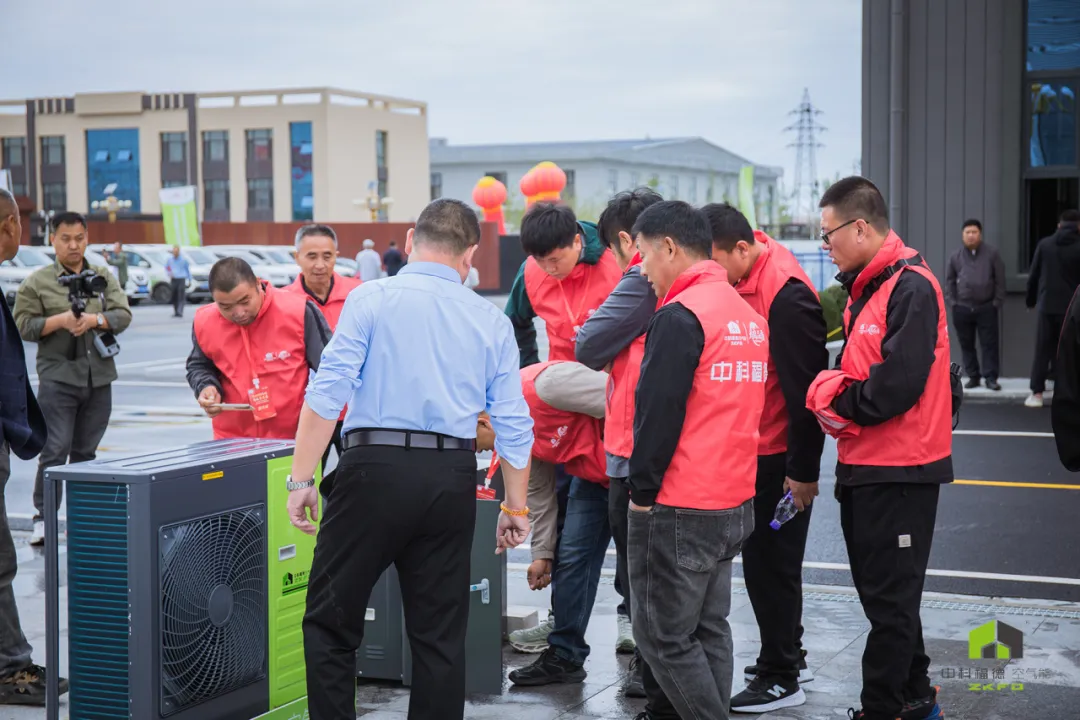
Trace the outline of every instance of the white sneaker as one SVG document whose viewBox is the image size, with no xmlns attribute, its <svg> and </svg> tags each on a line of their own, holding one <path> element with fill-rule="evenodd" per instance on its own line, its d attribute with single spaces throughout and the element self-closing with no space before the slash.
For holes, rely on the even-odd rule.
<svg viewBox="0 0 1080 720">
<path fill-rule="evenodd" d="M 636 644 L 633 636 L 632 623 L 628 617 L 621 615 L 617 615 L 617 632 L 616 653 L 625 654 L 633 653 L 636 648 Z"/>
<path fill-rule="evenodd" d="M 554 618 L 550 615 L 535 627 L 515 631 L 509 634 L 509 643 L 514 650 L 523 653 L 541 653 L 548 647 L 547 638 L 554 628 Z"/>
<path fill-rule="evenodd" d="M 1031 393 L 1025 401 L 1024 406 L 1030 408 L 1041 408 L 1044 406 L 1042 394 Z"/>
<path fill-rule="evenodd" d="M 43 521 L 34 521 L 32 534 L 30 542 L 30 546 L 43 546 L 45 542 L 45 527 Z"/>
</svg>

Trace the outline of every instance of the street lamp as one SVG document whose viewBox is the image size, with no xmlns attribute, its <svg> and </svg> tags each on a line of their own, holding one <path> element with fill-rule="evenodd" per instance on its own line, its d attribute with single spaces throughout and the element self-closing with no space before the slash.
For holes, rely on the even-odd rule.
<svg viewBox="0 0 1080 720">
<path fill-rule="evenodd" d="M 368 184 L 368 195 L 363 199 L 354 199 L 353 204 L 359 207 L 366 207 L 370 213 L 371 217 L 371 222 L 378 222 L 378 217 L 381 210 L 388 212 L 390 207 L 394 202 L 391 197 L 380 197 L 377 191 L 376 183 L 373 182 Z"/>
<path fill-rule="evenodd" d="M 121 200 L 110 194 L 105 200 L 92 202 L 91 209 L 95 211 L 100 210 L 107 211 L 110 223 L 115 223 L 117 212 L 121 210 L 126 210 L 132 208 L 132 202 L 129 200 Z"/>
</svg>

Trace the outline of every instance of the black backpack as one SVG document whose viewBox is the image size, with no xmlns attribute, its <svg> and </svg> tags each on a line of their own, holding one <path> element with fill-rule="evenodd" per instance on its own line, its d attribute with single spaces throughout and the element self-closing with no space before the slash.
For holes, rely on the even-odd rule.
<svg viewBox="0 0 1080 720">
<path fill-rule="evenodd" d="M 844 343 L 837 360 L 838 367 L 848 340 L 848 338 L 853 330 L 857 317 L 873 294 L 888 280 L 894 275 L 908 266 L 925 265 L 921 255 L 917 254 L 911 258 L 901 259 L 892 265 L 884 269 L 868 282 L 860 298 L 851 304 L 850 311 L 850 319 L 845 332 Z M 953 429 L 957 426 L 964 393 L 963 392 L 961 368 L 957 363 L 950 363 L 950 372 L 951 407 L 953 420 Z"/>
</svg>

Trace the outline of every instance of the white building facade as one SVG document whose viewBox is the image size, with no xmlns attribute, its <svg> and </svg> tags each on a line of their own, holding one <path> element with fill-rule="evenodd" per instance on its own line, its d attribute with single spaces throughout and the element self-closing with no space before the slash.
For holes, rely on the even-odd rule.
<svg viewBox="0 0 1080 720">
<path fill-rule="evenodd" d="M 524 199 L 519 188 L 520 179 L 538 162 L 552 161 L 567 173 L 567 184 L 562 199 L 573 206 L 582 219 L 595 220 L 611 196 L 620 191 L 642 186 L 652 187 L 667 199 L 680 199 L 695 205 L 726 201 L 734 204 L 738 197 L 738 175 L 743 166 L 754 165 L 754 194 L 758 224 L 775 224 L 779 218 L 781 168 L 756 164 L 701 138 L 684 138 L 493 145 L 451 145 L 445 139 L 433 138 L 430 143 L 431 196 L 456 198 L 471 203 L 473 187 L 482 176 L 491 175 L 504 182 L 508 190 L 507 208 L 512 219 L 514 210 L 524 208 Z"/>
</svg>

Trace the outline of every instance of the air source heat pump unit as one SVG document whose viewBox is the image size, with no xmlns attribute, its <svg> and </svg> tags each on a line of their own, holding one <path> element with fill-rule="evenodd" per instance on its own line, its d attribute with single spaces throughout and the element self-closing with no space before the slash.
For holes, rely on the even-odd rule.
<svg viewBox="0 0 1080 720">
<path fill-rule="evenodd" d="M 306 687 L 301 624 L 315 539 L 295 529 L 288 520 L 286 478 L 291 469 L 292 444 L 284 441 L 226 440 L 199 444 L 117 460 L 97 461 L 50 469 L 49 478 L 66 483 L 68 530 L 67 566 L 70 716 L 82 720 L 246 720 L 279 709 L 267 717 L 286 719 L 306 717 Z"/>
</svg>

